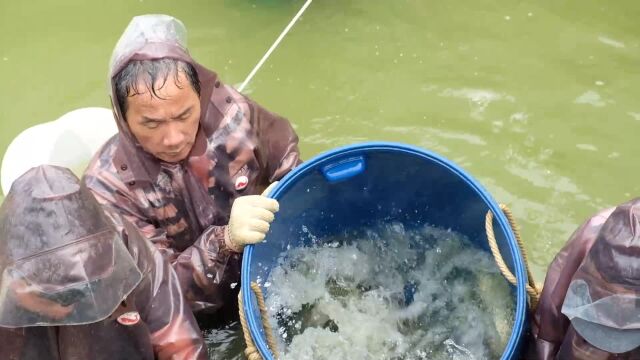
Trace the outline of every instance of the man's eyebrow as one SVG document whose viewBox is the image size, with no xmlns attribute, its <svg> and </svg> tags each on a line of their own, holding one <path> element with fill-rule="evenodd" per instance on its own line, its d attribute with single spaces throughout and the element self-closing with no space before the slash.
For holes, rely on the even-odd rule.
<svg viewBox="0 0 640 360">
<path fill-rule="evenodd" d="M 188 107 L 186 110 L 185 110 L 175 117 L 174 118 L 174 119 L 178 119 L 183 117 L 192 110 L 193 106 Z"/>
<path fill-rule="evenodd" d="M 152 118 L 145 116 L 142 117 L 143 122 L 162 122 L 165 120 L 161 119 L 158 119 Z"/>
</svg>

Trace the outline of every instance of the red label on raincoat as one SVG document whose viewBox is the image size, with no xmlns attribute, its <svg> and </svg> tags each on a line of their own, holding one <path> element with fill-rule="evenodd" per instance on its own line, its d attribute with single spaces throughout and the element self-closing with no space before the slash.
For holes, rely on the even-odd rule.
<svg viewBox="0 0 640 360">
<path fill-rule="evenodd" d="M 133 312 L 128 312 L 118 316 L 117 321 L 119 323 L 126 326 L 131 326 L 137 324 L 140 320 L 140 316 L 138 312 L 136 311 L 131 311 Z"/>
</svg>

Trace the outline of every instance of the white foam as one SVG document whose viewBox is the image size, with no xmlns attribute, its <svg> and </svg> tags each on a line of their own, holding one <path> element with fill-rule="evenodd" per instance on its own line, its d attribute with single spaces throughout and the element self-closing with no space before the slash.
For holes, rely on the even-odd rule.
<svg viewBox="0 0 640 360">
<path fill-rule="evenodd" d="M 510 335 L 513 322 L 514 300 L 509 286 L 497 271 L 490 254 L 475 247 L 460 234 L 448 230 L 429 227 L 408 231 L 398 223 L 339 239 L 320 239 L 329 245 L 292 249 L 283 253 L 268 279 L 267 305 L 284 352 L 279 357 L 284 360 L 327 359 L 486 359 L 499 358 Z M 343 245 L 336 247 L 336 241 Z"/>
</svg>

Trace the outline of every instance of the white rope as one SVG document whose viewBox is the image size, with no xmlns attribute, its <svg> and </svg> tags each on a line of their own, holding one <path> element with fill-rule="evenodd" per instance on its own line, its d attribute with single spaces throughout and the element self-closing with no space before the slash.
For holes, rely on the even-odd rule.
<svg viewBox="0 0 640 360">
<path fill-rule="evenodd" d="M 300 10 L 298 12 L 283 31 L 257 64 L 238 89 L 241 93 L 250 81 L 255 74 L 260 68 L 270 55 L 275 49 L 290 30 L 296 22 L 302 15 L 308 6 L 311 4 L 312 0 L 307 0 Z"/>
</svg>

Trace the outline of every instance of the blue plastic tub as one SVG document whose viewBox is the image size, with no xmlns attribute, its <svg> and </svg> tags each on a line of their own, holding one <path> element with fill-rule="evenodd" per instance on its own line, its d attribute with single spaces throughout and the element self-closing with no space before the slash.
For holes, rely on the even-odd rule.
<svg viewBox="0 0 640 360">
<path fill-rule="evenodd" d="M 518 359 L 528 323 L 526 289 L 526 274 L 521 256 L 507 219 L 489 194 L 477 181 L 455 164 L 440 156 L 422 149 L 402 144 L 377 142 L 347 146 L 324 153 L 303 164 L 284 177 L 270 195 L 279 201 L 281 206 L 264 243 L 245 248 L 242 269 L 242 293 L 245 312 L 253 339 L 263 358 L 273 360 L 267 345 L 258 308 L 250 287 L 250 282 L 267 278 L 279 255 L 290 247 L 302 246 L 308 241 L 305 231 L 319 237 L 332 235 L 352 229 L 374 225 L 382 221 L 400 221 L 406 227 L 428 224 L 451 229 L 465 235 L 480 248 L 488 251 L 484 226 L 486 211 L 491 210 L 494 214 L 494 229 L 498 245 L 505 261 L 518 280 L 518 286 L 513 288 L 513 295 L 516 299 L 513 329 L 501 359 Z"/>
</svg>

